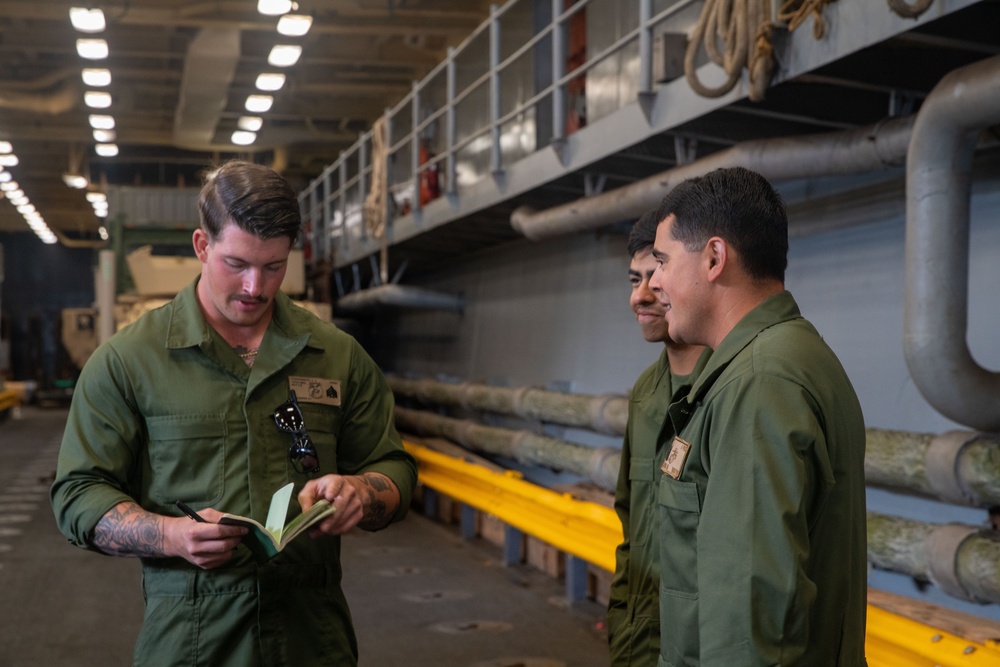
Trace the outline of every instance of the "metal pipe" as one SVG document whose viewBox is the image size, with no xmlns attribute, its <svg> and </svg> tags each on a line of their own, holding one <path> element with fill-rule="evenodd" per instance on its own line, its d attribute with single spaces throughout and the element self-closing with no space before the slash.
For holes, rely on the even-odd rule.
<svg viewBox="0 0 1000 667">
<path fill-rule="evenodd" d="M 351 293 L 339 298 L 335 306 L 336 313 L 353 313 L 367 310 L 379 306 L 452 311 L 461 313 L 464 309 L 464 299 L 459 296 L 444 294 L 421 288 L 391 284 L 385 284 Z"/>
<path fill-rule="evenodd" d="M 397 396 L 415 399 L 425 403 L 449 405 L 510 415 L 568 426 L 586 428 L 603 434 L 620 435 L 624 433 L 627 420 L 628 397 L 607 394 L 601 395 L 571 394 L 544 390 L 531 387 L 499 387 L 470 383 L 448 383 L 426 378 L 408 379 L 388 375 L 387 380 L 391 389 Z"/>
<path fill-rule="evenodd" d="M 933 524 L 868 512 L 868 560 L 876 567 L 907 574 L 919 580 L 931 582 L 953 597 L 979 602 L 1000 602 L 1000 543 L 988 532 L 975 527 L 957 524 Z"/>
<path fill-rule="evenodd" d="M 969 217 L 973 158 L 980 130 L 1000 121 L 1000 56 L 995 56 L 954 71 L 943 78 L 923 102 L 914 126 L 907 159 L 904 324 L 904 353 L 911 376 L 922 395 L 939 412 L 950 419 L 983 431 L 1000 432 L 1000 373 L 990 371 L 975 363 L 967 344 L 969 236 Z"/>
<path fill-rule="evenodd" d="M 588 447 L 524 431 L 482 425 L 469 420 L 461 420 L 432 413 L 395 406 L 395 419 L 398 430 L 419 434 L 442 437 L 471 449 L 514 459 L 522 463 L 542 466 L 587 477 L 599 486 L 609 491 L 615 489 L 620 461 L 620 454 L 616 449 Z"/>
<path fill-rule="evenodd" d="M 638 216 L 657 205 L 667 193 L 684 180 L 719 168 L 741 166 L 754 170 L 774 182 L 812 177 L 853 174 L 901 164 L 905 158 L 914 118 L 906 117 L 886 121 L 854 130 L 772 139 L 746 141 L 698 160 L 604 193 L 540 211 L 525 207 L 518 208 L 511 215 L 511 225 L 521 234 L 535 241 L 593 229 Z"/>
</svg>

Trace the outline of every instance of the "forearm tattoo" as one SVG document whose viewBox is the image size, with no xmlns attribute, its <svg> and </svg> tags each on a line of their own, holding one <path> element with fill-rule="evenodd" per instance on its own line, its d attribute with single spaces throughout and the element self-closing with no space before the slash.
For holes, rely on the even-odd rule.
<svg viewBox="0 0 1000 667">
<path fill-rule="evenodd" d="M 364 516 L 358 525 L 363 529 L 372 531 L 384 528 L 390 521 L 395 511 L 397 504 L 394 499 L 395 488 L 389 480 L 380 474 L 363 474 L 360 478 L 363 486 L 362 493 L 366 494 L 365 503 L 367 509 Z M 391 501 L 392 507 L 388 506 Z"/>
<path fill-rule="evenodd" d="M 142 557 L 160 557 L 164 555 L 164 534 L 162 517 L 144 511 L 137 504 L 123 503 L 111 509 L 101 518 L 96 527 L 92 545 L 108 555 Z"/>
</svg>

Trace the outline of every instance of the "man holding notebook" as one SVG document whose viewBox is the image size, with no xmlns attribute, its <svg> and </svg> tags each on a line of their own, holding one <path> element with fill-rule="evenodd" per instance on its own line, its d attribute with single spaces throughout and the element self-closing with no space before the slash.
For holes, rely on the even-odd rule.
<svg viewBox="0 0 1000 667">
<path fill-rule="evenodd" d="M 228 162 L 208 175 L 199 200 L 201 227 L 193 233 L 193 245 L 203 273 L 166 306 L 148 313 L 101 345 L 83 369 L 73 399 L 51 495 L 58 526 L 74 545 L 108 554 L 142 558 L 146 617 L 134 654 L 134 665 L 356 665 L 357 647 L 346 601 L 341 591 L 340 535 L 355 526 L 374 531 L 404 517 L 416 479 L 415 461 L 404 451 L 393 424 L 393 399 L 378 368 L 354 339 L 296 306 L 279 290 L 300 224 L 299 206 L 293 189 L 273 170 L 246 162 Z M 274 556 L 248 548 L 247 525 L 219 523 L 225 513 L 268 525 L 283 521 L 267 518 L 274 494 L 291 482 L 301 510 L 329 502 L 332 511 L 310 529 L 318 539 L 295 538 Z M 299 513 L 296 503 L 283 501 L 292 506 L 285 523 Z"/>
</svg>

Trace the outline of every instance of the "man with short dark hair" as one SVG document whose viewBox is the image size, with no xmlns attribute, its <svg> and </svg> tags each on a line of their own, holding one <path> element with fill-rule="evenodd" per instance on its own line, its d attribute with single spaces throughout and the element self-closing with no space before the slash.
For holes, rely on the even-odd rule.
<svg viewBox="0 0 1000 667">
<path fill-rule="evenodd" d="M 354 339 L 293 304 L 279 289 L 301 222 L 296 194 L 275 171 L 259 165 L 234 160 L 209 174 L 199 200 L 201 227 L 193 233 L 193 247 L 202 264 L 202 274 L 167 305 L 148 313 L 103 344 L 85 365 L 75 391 L 51 495 L 58 526 L 74 545 L 108 554 L 142 558 L 146 618 L 134 654 L 135 665 L 356 665 L 357 647 L 347 603 L 341 590 L 340 535 L 356 526 L 374 531 L 405 516 L 417 471 L 394 429 L 392 396 L 378 368 Z M 302 511 L 324 498 L 336 509 L 307 536 L 294 540 L 272 560 L 260 561 L 240 542 L 248 529 L 217 523 L 224 512 L 266 520 L 272 493 L 292 481 Z M 204 522 L 185 517 L 174 503 L 184 500 Z"/>
<path fill-rule="evenodd" d="M 652 253 L 658 221 L 652 209 L 638 219 L 629 234 L 628 249 L 631 260 L 628 273 L 631 286 L 630 304 L 646 341 L 664 344 L 659 360 L 644 371 L 634 384 L 630 395 L 627 428 L 621 451 L 621 462 L 615 497 L 615 509 L 622 523 L 624 540 L 616 551 L 616 569 L 610 588 L 608 616 L 608 636 L 612 666 L 618 667 L 655 667 L 659 654 L 659 610 L 658 525 L 655 482 L 657 455 L 673 433 L 664 427 L 668 406 L 690 383 L 704 348 L 674 343 L 668 336 L 664 310 L 649 282 L 657 265 Z"/>
<path fill-rule="evenodd" d="M 677 342 L 710 346 L 714 352 L 687 395 L 669 407 L 669 419 L 676 435 L 660 459 L 658 485 L 661 525 L 661 667 L 773 665 L 811 667 L 856 667 L 864 665 L 866 594 L 866 529 L 864 468 L 865 428 L 860 404 L 842 366 L 783 286 L 788 247 L 786 210 L 780 197 L 763 177 L 744 168 L 718 170 L 680 184 L 662 202 L 653 254 L 659 264 L 651 282 L 659 289 L 670 337 Z"/>
</svg>

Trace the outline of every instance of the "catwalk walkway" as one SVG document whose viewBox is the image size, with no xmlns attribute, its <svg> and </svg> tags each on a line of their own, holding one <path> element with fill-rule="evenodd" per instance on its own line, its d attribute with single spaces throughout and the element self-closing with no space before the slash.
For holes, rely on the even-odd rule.
<svg viewBox="0 0 1000 667">
<path fill-rule="evenodd" d="M 442 526 L 414 512 L 402 523 L 376 534 L 357 532 L 344 538 L 345 591 L 352 607 L 359 638 L 362 667 L 595 667 L 608 665 L 602 606 L 591 601 L 566 606 L 563 585 L 527 566 L 501 566 L 499 549 L 482 541 L 464 542 L 455 527 Z M 106 557 L 71 547 L 56 530 L 46 494 L 53 474 L 66 413 L 65 409 L 28 407 L 0 424 L 0 667 L 107 667 L 130 664 L 131 650 L 142 616 L 138 560 Z"/>
</svg>

